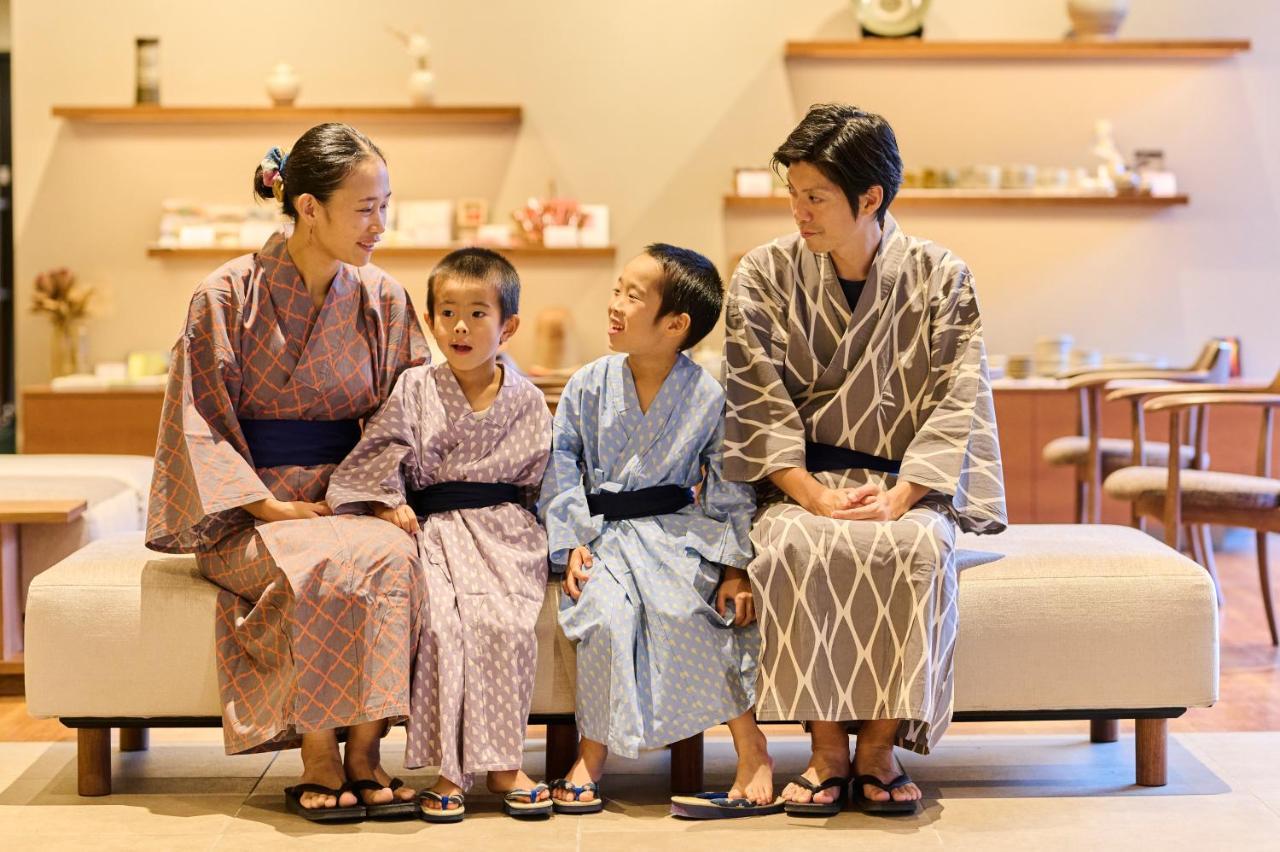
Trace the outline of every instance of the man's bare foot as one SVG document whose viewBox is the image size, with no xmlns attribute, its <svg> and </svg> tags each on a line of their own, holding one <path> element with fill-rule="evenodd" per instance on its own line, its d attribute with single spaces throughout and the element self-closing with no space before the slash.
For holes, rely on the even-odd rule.
<svg viewBox="0 0 1280 852">
<path fill-rule="evenodd" d="M 584 738 L 580 741 L 579 756 L 566 777 L 569 783 L 576 787 L 599 781 L 602 776 L 608 749 L 602 744 Z M 579 796 L 575 796 L 572 790 L 558 789 L 552 792 L 555 799 L 568 802 L 579 801 L 584 803 L 594 801 L 596 797 L 593 791 L 585 791 Z"/>
<path fill-rule="evenodd" d="M 451 797 L 459 795 L 463 792 L 461 788 L 441 776 L 429 790 L 442 797 Z M 441 810 L 441 802 L 424 797 L 420 802 L 420 808 L 438 811 Z M 455 800 L 450 800 L 446 810 L 454 810 L 462 806 Z"/>
<path fill-rule="evenodd" d="M 508 771 L 492 771 L 487 774 L 486 783 L 489 790 L 494 793 L 505 794 L 515 789 L 532 790 L 537 783 L 521 770 L 510 770 Z M 549 798 L 549 791 L 544 789 L 538 794 L 537 801 L 543 801 Z"/>
<path fill-rule="evenodd" d="M 775 798 L 773 783 L 773 771 L 774 763 L 767 750 L 767 740 L 752 721 L 751 726 L 755 730 L 741 733 L 734 732 L 735 746 L 738 756 L 737 769 L 734 781 L 729 793 L 729 799 L 746 799 L 758 805 L 771 804 Z"/>
<path fill-rule="evenodd" d="M 301 754 L 304 768 L 300 784 L 316 784 L 333 789 L 339 789 L 346 781 L 342 762 L 339 756 L 336 735 L 331 731 L 302 735 Z M 329 796 L 312 792 L 305 792 L 298 798 L 302 808 L 319 809 L 341 807 L 352 807 L 358 804 L 357 798 L 350 792 L 344 792 L 339 796 Z"/>
<path fill-rule="evenodd" d="M 873 775 L 887 784 L 903 772 L 896 759 L 892 745 L 865 745 L 860 741 L 855 750 L 853 767 L 855 775 Z M 922 797 L 922 792 L 915 783 L 909 783 L 889 793 L 873 785 L 862 784 L 862 795 L 867 799 L 873 801 L 887 801 L 891 798 L 895 801 L 919 801 Z"/>
<path fill-rule="evenodd" d="M 833 777 L 846 777 L 849 771 L 850 760 L 847 747 L 843 750 L 838 748 L 815 750 L 802 776 L 816 786 Z M 827 788 L 815 794 L 795 783 L 789 783 L 782 792 L 782 797 L 788 802 L 805 803 L 828 804 L 835 800 L 840 793 L 839 788 Z"/>
</svg>

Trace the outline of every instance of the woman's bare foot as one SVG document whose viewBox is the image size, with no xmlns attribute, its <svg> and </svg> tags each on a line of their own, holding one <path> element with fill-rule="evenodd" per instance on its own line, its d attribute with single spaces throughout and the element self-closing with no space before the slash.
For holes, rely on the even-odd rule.
<svg viewBox="0 0 1280 852">
<path fill-rule="evenodd" d="M 302 735 L 301 755 L 304 769 L 300 780 L 301 784 L 316 784 L 336 790 L 345 783 L 346 778 L 340 756 L 335 731 L 324 731 Z M 352 807 L 358 804 L 357 798 L 351 792 L 345 792 L 338 796 L 331 796 L 305 791 L 298 799 L 302 807 L 310 809 L 319 809 L 341 807 Z"/>
<path fill-rule="evenodd" d="M 494 793 L 505 794 L 515 789 L 532 790 L 537 783 L 521 770 L 510 770 L 508 771 L 492 771 L 487 774 L 486 783 L 489 790 Z M 549 798 L 549 791 L 544 789 L 538 794 L 537 801 L 543 801 Z"/>
<path fill-rule="evenodd" d="M 752 712 L 748 712 L 728 723 L 733 739 L 738 758 L 736 775 L 729 793 L 730 799 L 743 798 L 760 806 L 774 802 L 773 772 L 774 763 L 767 750 L 767 740 L 756 724 Z"/>
<path fill-rule="evenodd" d="M 461 788 L 441 776 L 429 790 L 442 797 L 451 797 L 459 795 L 463 792 Z M 426 810 L 441 811 L 441 802 L 424 797 L 420 802 L 420 807 Z M 455 800 L 450 800 L 446 810 L 454 810 L 462 806 Z"/>
<path fill-rule="evenodd" d="M 832 777 L 847 777 L 850 766 L 849 741 L 843 724 L 832 722 L 810 722 L 812 753 L 808 767 L 801 775 L 815 786 Z M 782 797 L 788 802 L 828 804 L 834 801 L 840 793 L 839 788 L 828 788 L 816 794 L 795 783 L 789 783 L 782 792 Z"/>
<path fill-rule="evenodd" d="M 349 727 L 344 757 L 345 774 L 349 780 L 371 779 L 382 785 L 382 789 L 365 791 L 360 795 L 364 805 L 377 805 L 413 801 L 417 791 L 403 786 L 394 791 L 390 790 L 391 777 L 380 767 L 380 742 L 385 729 L 383 721 Z"/>
<path fill-rule="evenodd" d="M 608 748 L 600 743 L 582 737 L 579 747 L 579 756 L 567 776 L 569 783 L 576 787 L 599 781 L 602 776 Z M 570 790 L 556 789 L 553 793 L 554 798 L 561 801 L 571 802 L 575 801 L 588 802 L 596 800 L 595 793 L 586 790 L 578 797 Z"/>
</svg>

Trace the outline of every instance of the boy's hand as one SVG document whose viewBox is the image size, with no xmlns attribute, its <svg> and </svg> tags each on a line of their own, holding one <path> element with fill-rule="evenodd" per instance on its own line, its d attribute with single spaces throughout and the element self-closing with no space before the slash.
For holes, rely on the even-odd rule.
<svg viewBox="0 0 1280 852">
<path fill-rule="evenodd" d="M 580 546 L 571 551 L 568 564 L 562 584 L 562 590 L 576 602 L 582 594 L 582 588 L 590 578 L 588 571 L 592 566 L 593 558 L 587 546 Z"/>
<path fill-rule="evenodd" d="M 735 616 L 733 624 L 738 627 L 744 627 L 754 622 L 756 618 L 752 588 L 747 574 L 744 570 L 734 567 L 725 567 L 722 580 L 718 588 L 716 598 L 716 610 L 722 617 L 726 615 L 728 602 L 733 601 Z"/>
<path fill-rule="evenodd" d="M 419 530 L 417 519 L 413 509 L 406 504 L 402 505 L 393 509 L 382 507 L 377 508 L 374 512 L 375 516 L 399 527 L 410 535 L 416 534 Z"/>
</svg>

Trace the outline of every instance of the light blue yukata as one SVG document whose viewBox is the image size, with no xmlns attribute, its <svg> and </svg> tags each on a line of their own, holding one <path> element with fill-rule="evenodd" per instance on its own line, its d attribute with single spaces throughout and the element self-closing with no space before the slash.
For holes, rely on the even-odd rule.
<svg viewBox="0 0 1280 852">
<path fill-rule="evenodd" d="M 724 565 L 745 567 L 753 556 L 748 536 L 755 499 L 750 487 L 722 479 L 723 389 L 709 373 L 681 354 L 646 413 L 641 410 L 626 355 L 610 355 L 584 366 L 566 384 L 555 417 L 551 458 L 545 474 L 538 509 L 546 526 L 553 571 L 564 571 L 572 549 L 586 544 L 594 559 L 578 602 L 562 594 L 559 620 L 566 637 L 577 646 L 576 720 L 581 735 L 606 745 L 612 753 L 633 759 L 641 750 L 669 745 L 736 717 L 754 705 L 759 635 L 755 625 L 737 629 L 714 609 L 715 595 Z M 612 521 L 589 513 L 588 493 L 630 491 L 670 484 L 699 489 L 697 502 L 671 514 Z"/>
</svg>

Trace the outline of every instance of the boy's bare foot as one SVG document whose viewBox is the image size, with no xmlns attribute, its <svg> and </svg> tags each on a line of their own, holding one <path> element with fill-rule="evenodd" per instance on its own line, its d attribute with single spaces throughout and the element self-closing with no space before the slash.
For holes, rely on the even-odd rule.
<svg viewBox="0 0 1280 852">
<path fill-rule="evenodd" d="M 589 783 L 598 782 L 602 776 L 608 749 L 603 744 L 583 738 L 580 742 L 578 757 L 565 779 L 576 788 Z M 585 791 L 578 797 L 570 790 L 557 789 L 552 793 L 557 800 L 569 802 L 575 801 L 586 802 L 594 801 L 596 797 L 592 791 Z"/>
<path fill-rule="evenodd" d="M 808 766 L 801 775 L 816 786 L 833 777 L 847 777 L 850 766 L 850 758 L 847 747 L 842 751 L 838 749 L 814 750 Z M 801 803 L 813 802 L 819 804 L 827 804 L 835 800 L 841 791 L 837 788 L 830 788 L 823 790 L 815 795 L 805 788 L 790 782 L 781 793 L 785 801 Z"/>
<path fill-rule="evenodd" d="M 771 804 L 774 800 L 773 771 L 774 763 L 767 750 L 767 740 L 756 724 L 749 711 L 738 719 L 732 720 L 729 724 L 738 758 L 736 775 L 729 793 L 729 799 L 746 799 L 758 805 Z"/>
<path fill-rule="evenodd" d="M 486 781 L 488 789 L 494 793 L 505 794 L 515 789 L 531 790 L 536 786 L 536 782 L 521 770 L 511 770 L 507 771 L 492 771 L 488 773 Z M 549 791 L 544 789 L 539 793 L 537 801 L 543 801 L 549 798 Z"/>
<path fill-rule="evenodd" d="M 461 788 L 441 776 L 429 790 L 442 797 L 449 796 L 457 796 L 463 792 Z M 441 803 L 433 799 L 425 798 L 419 800 L 421 808 L 437 811 L 441 810 Z M 461 806 L 459 802 L 450 800 L 447 810 L 453 810 Z"/>
</svg>

